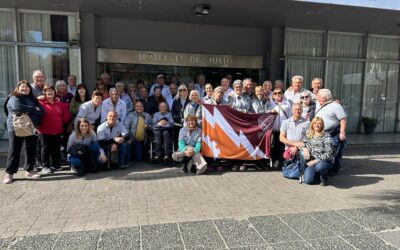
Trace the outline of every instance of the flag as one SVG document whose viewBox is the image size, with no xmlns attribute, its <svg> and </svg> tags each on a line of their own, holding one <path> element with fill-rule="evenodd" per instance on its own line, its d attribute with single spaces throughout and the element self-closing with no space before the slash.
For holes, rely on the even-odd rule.
<svg viewBox="0 0 400 250">
<path fill-rule="evenodd" d="M 212 158 L 246 160 L 255 160 L 269 158 L 270 154 L 270 139 L 273 125 L 276 115 L 267 113 L 259 114 L 244 113 L 236 110 L 227 105 L 220 105 L 202 104 L 202 147 L 201 152 L 203 156 Z"/>
</svg>

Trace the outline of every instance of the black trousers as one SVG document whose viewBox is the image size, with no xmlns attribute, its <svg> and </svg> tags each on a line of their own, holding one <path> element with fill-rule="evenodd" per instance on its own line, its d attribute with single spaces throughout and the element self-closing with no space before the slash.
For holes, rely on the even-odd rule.
<svg viewBox="0 0 400 250">
<path fill-rule="evenodd" d="M 273 131 L 272 134 L 273 136 L 270 155 L 271 155 L 271 158 L 273 161 L 278 160 L 282 163 L 283 161 L 283 154 L 285 145 L 279 140 L 280 131 Z"/>
<path fill-rule="evenodd" d="M 43 164 L 43 167 L 49 167 L 51 166 L 50 161 L 50 156 L 51 158 L 53 167 L 58 168 L 60 167 L 60 152 L 61 138 L 61 134 L 55 135 L 39 134 L 39 139 L 41 143 L 41 160 Z"/>
<path fill-rule="evenodd" d="M 5 172 L 9 174 L 15 174 L 18 170 L 20 160 L 20 156 L 23 144 L 25 141 L 25 164 L 24 169 L 27 171 L 31 171 L 34 169 L 35 163 L 36 148 L 37 140 L 37 135 L 30 136 L 26 137 L 17 137 L 14 131 L 8 133 L 9 143 L 8 155 L 7 159 L 7 163 Z"/>
</svg>

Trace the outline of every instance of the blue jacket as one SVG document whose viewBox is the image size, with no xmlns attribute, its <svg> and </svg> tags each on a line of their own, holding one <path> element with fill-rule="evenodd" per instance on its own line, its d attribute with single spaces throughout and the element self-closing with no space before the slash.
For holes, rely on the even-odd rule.
<svg viewBox="0 0 400 250">
<path fill-rule="evenodd" d="M 28 113 L 28 114 L 36 128 L 40 125 L 40 120 L 43 115 L 44 115 L 44 111 L 38 101 L 28 96 L 21 95 L 19 96 L 11 96 L 8 101 L 6 106 L 7 106 L 8 113 L 7 122 L 7 126 L 8 132 L 10 132 L 14 131 L 13 123 L 13 119 L 12 116 L 14 112 L 19 113 Z M 36 110 L 36 107 L 39 107 L 39 110 Z"/>
</svg>

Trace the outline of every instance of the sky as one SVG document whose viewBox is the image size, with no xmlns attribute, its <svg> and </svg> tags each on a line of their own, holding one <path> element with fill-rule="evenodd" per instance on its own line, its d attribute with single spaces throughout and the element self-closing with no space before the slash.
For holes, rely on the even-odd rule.
<svg viewBox="0 0 400 250">
<path fill-rule="evenodd" d="M 385 9 L 396 10 L 400 10 L 400 0 L 293 0 L 295 1 L 312 2 L 329 4 L 346 5 L 363 7 L 367 7 Z"/>
</svg>

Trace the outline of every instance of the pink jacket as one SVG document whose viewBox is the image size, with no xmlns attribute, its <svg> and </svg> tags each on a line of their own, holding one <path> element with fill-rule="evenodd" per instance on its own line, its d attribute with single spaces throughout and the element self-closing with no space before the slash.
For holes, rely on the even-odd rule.
<svg viewBox="0 0 400 250">
<path fill-rule="evenodd" d="M 42 117 L 40 125 L 38 129 L 39 133 L 44 134 L 52 135 L 63 134 L 63 125 L 67 123 L 71 120 L 71 115 L 67 108 L 67 106 L 62 103 L 58 98 L 55 98 L 53 104 L 49 103 L 47 99 L 39 100 L 39 101 L 45 112 L 43 117 Z"/>
</svg>

